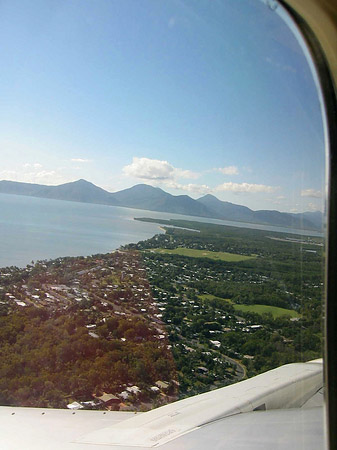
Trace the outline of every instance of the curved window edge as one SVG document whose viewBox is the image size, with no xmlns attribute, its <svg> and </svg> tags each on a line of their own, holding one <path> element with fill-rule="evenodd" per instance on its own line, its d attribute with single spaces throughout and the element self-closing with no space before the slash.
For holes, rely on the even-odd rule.
<svg viewBox="0 0 337 450">
<path fill-rule="evenodd" d="M 336 85 L 337 75 L 335 55 L 331 47 L 337 34 L 337 6 L 333 6 L 332 2 L 326 1 L 319 1 L 283 0 L 279 3 L 284 7 L 292 18 L 306 43 L 319 80 L 322 96 L 327 129 L 326 151 L 327 189 L 327 228 L 326 233 L 327 241 L 326 245 L 325 296 L 324 322 L 325 330 L 324 364 L 326 397 L 327 441 L 329 449 L 337 448 L 337 430 L 335 425 L 337 421 L 337 376 L 335 368 L 337 367 L 337 351 L 336 347 L 337 337 L 337 304 L 335 300 L 337 296 L 337 235 L 336 231 L 337 219 L 337 92 Z"/>
</svg>

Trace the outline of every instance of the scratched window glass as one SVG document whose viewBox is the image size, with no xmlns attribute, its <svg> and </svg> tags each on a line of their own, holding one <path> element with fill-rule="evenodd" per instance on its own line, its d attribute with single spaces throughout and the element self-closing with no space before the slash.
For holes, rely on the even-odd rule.
<svg viewBox="0 0 337 450">
<path fill-rule="evenodd" d="M 143 412 L 210 391 L 224 388 L 288 364 L 305 363 L 316 377 L 301 395 L 285 393 L 277 401 L 278 408 L 300 408 L 319 390 L 315 400 L 322 401 L 321 361 L 323 340 L 322 320 L 325 229 L 325 122 L 318 79 L 306 45 L 284 9 L 275 1 L 133 1 L 68 2 L 2 0 L 0 7 L 0 93 L 3 106 L 0 110 L 0 144 L 2 152 L 0 175 L 0 401 L 1 405 Z M 248 410 L 270 408 L 266 395 L 258 399 L 247 397 Z M 176 432 L 158 429 L 157 441 Z M 289 368 L 301 382 L 301 364 Z M 223 414 L 216 402 L 216 413 L 204 423 Z"/>
</svg>

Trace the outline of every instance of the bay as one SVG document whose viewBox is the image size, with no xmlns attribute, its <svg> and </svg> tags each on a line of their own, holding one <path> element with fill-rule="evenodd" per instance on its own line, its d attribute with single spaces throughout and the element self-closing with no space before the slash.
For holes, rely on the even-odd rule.
<svg viewBox="0 0 337 450">
<path fill-rule="evenodd" d="M 64 256 L 85 256 L 100 253 L 106 253 L 128 243 L 135 242 L 152 237 L 156 233 L 162 232 L 157 224 L 143 223 L 132 220 L 138 212 L 130 209 L 93 204 L 72 202 L 14 195 L 0 194 L 0 267 L 15 265 L 19 267 L 24 267 L 33 260 L 51 259 Z"/>
<path fill-rule="evenodd" d="M 296 234 L 321 236 L 319 233 L 269 226 L 173 214 L 94 204 L 73 202 L 6 194 L 0 194 L 0 267 L 15 265 L 22 268 L 34 260 L 51 259 L 64 256 L 85 256 L 100 253 L 106 253 L 126 244 L 150 238 L 155 234 L 163 232 L 158 224 L 138 221 L 134 221 L 134 217 L 143 217 L 169 219 L 181 219 L 241 227 Z"/>
</svg>

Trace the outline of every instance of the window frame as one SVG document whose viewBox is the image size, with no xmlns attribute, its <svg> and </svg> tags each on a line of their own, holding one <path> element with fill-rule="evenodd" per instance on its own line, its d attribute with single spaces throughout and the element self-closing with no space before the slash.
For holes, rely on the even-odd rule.
<svg viewBox="0 0 337 450">
<path fill-rule="evenodd" d="M 337 351 L 336 347 L 337 337 L 337 207 L 337 50 L 337 5 L 331 0 L 279 0 L 292 18 L 302 35 L 307 45 L 317 72 L 321 88 L 327 124 L 328 141 L 326 145 L 327 150 L 326 161 L 327 166 L 326 171 L 327 176 L 326 209 L 327 218 L 326 239 L 325 283 L 324 326 L 325 336 L 324 349 L 324 367 L 325 389 L 327 441 L 330 449 L 337 449 L 337 376 L 336 372 L 337 364 Z"/>
</svg>

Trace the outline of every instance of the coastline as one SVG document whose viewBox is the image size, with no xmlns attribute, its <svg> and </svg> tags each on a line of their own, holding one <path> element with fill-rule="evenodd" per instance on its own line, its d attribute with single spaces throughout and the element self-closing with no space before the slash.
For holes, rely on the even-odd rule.
<svg viewBox="0 0 337 450">
<path fill-rule="evenodd" d="M 253 224 L 246 224 L 165 213 L 149 212 L 150 220 L 139 220 L 140 214 L 144 214 L 144 210 L 87 203 L 40 198 L 20 195 L 0 194 L 0 207 L 2 211 L 2 220 L 0 224 L 0 233 L 2 237 L 0 244 L 0 267 L 6 267 L 13 266 L 24 267 L 33 260 L 55 259 L 59 257 L 89 255 L 109 252 L 122 246 L 151 238 L 156 234 L 165 232 L 164 225 L 176 226 L 169 222 L 175 220 L 189 222 L 191 226 L 187 227 L 183 225 L 178 228 L 198 232 L 197 227 L 192 224 L 212 224 L 239 229 L 271 231 L 276 233 L 322 237 L 322 233 L 317 233 L 300 230 L 293 230 L 270 227 Z"/>
<path fill-rule="evenodd" d="M 136 208 L 125 205 L 111 205 L 113 204 L 95 202 L 66 199 L 61 199 L 18 193 L 12 193 L 0 192 L 0 195 L 11 196 L 17 197 L 16 196 L 34 199 L 38 199 L 51 201 L 72 203 L 90 205 L 105 206 L 111 208 L 121 208 L 131 210 L 146 211 L 150 214 L 155 214 L 184 217 L 184 218 L 188 217 L 192 221 L 211 223 L 217 223 L 232 226 L 257 229 L 265 229 L 265 227 L 271 228 L 270 231 L 277 231 L 277 229 L 284 230 L 279 232 L 288 232 L 294 234 L 317 235 L 323 235 L 325 229 L 311 228 L 306 228 L 300 229 L 282 225 L 273 225 L 266 222 L 260 222 L 256 223 L 243 221 L 235 221 L 208 216 L 202 216 L 183 214 L 171 212 L 166 212 L 157 210 Z"/>
</svg>

